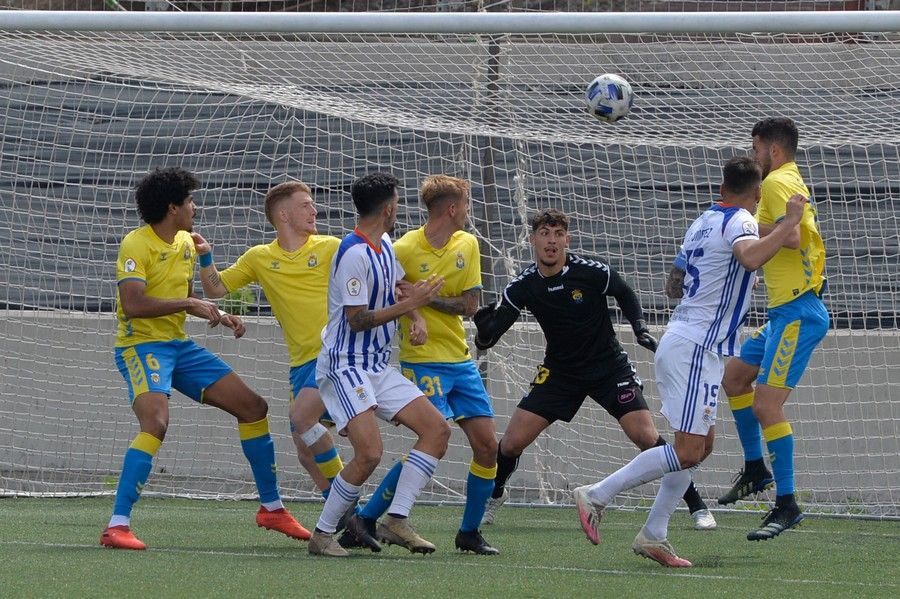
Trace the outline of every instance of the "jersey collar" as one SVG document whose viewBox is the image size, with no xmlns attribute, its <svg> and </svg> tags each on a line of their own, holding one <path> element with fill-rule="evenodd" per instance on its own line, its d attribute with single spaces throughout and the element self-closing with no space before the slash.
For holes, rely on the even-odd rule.
<svg viewBox="0 0 900 599">
<path fill-rule="evenodd" d="M 359 237 L 364 240 L 371 249 L 377 253 L 381 254 L 381 249 L 380 244 L 376 246 L 358 227 L 354 229 L 354 233 Z"/>
</svg>

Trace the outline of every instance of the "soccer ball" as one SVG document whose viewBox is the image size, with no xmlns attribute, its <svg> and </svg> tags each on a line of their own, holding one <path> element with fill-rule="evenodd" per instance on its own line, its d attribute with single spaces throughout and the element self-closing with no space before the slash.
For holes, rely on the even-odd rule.
<svg viewBox="0 0 900 599">
<path fill-rule="evenodd" d="M 633 92 L 630 84 L 620 76 L 612 74 L 604 74 L 595 78 L 588 87 L 586 91 L 586 100 L 590 114 L 599 120 L 612 123 L 626 116 L 629 112 L 633 104 L 634 98 Z"/>
</svg>

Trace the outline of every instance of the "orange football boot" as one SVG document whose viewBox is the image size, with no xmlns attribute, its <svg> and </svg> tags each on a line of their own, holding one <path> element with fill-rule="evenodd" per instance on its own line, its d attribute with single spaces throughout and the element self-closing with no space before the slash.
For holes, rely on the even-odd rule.
<svg viewBox="0 0 900 599">
<path fill-rule="evenodd" d="M 280 532 L 292 538 L 302 540 L 309 540 L 312 534 L 306 529 L 284 508 L 270 511 L 261 506 L 256 515 L 256 523 L 260 527 Z"/>
<path fill-rule="evenodd" d="M 100 545 L 111 548 L 135 550 L 146 550 L 146 544 L 141 541 L 133 534 L 128 526 L 116 526 L 108 527 L 100 536 Z"/>
</svg>

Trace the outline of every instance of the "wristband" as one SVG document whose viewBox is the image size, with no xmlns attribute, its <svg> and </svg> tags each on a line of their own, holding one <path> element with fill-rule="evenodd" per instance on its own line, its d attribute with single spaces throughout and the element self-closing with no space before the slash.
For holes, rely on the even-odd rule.
<svg viewBox="0 0 900 599">
<path fill-rule="evenodd" d="M 199 264 L 201 268 L 204 268 L 213 265 L 213 259 L 212 252 L 207 252 L 209 253 L 199 255 Z"/>
</svg>

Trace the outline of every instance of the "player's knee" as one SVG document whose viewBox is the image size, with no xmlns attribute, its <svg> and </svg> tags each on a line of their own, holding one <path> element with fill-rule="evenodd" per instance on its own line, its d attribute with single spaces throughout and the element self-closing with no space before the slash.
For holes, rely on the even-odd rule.
<svg viewBox="0 0 900 599">
<path fill-rule="evenodd" d="M 264 398 L 253 391 L 244 403 L 247 421 L 255 422 L 266 418 L 268 410 L 268 405 Z"/>
<path fill-rule="evenodd" d="M 730 368 L 727 365 L 722 380 L 722 389 L 728 397 L 733 397 L 747 393 L 752 391 L 752 384 L 757 374 L 750 368 L 744 367 L 741 365 L 737 365 Z"/>
<path fill-rule="evenodd" d="M 680 447 L 676 448 L 676 454 L 679 460 L 680 465 L 683 470 L 691 468 L 702 462 L 706 455 L 704 445 L 699 445 L 695 447 Z"/>
<path fill-rule="evenodd" d="M 167 419 L 162 417 L 152 417 L 143 419 L 140 423 L 140 427 L 142 432 L 149 434 L 163 442 L 167 431 L 168 425 Z"/>
<path fill-rule="evenodd" d="M 435 454 L 435 457 L 441 458 L 445 454 L 448 447 L 451 434 L 451 429 L 448 423 L 443 419 L 440 426 L 433 427 L 429 433 Z"/>
<path fill-rule="evenodd" d="M 518 458 L 524 452 L 528 445 L 521 439 L 516 438 L 507 434 L 503 436 L 498 445 L 498 453 L 509 458 Z"/>
<path fill-rule="evenodd" d="M 498 443 L 495 436 L 492 434 L 481 437 L 472 440 L 472 445 L 473 457 L 476 462 L 482 465 L 491 465 L 495 463 L 498 450 Z"/>
<path fill-rule="evenodd" d="M 354 460 L 358 465 L 359 469 L 363 471 L 368 476 L 376 469 L 382 459 L 383 449 L 381 445 L 366 446 L 358 449 L 354 456 Z"/>
</svg>

